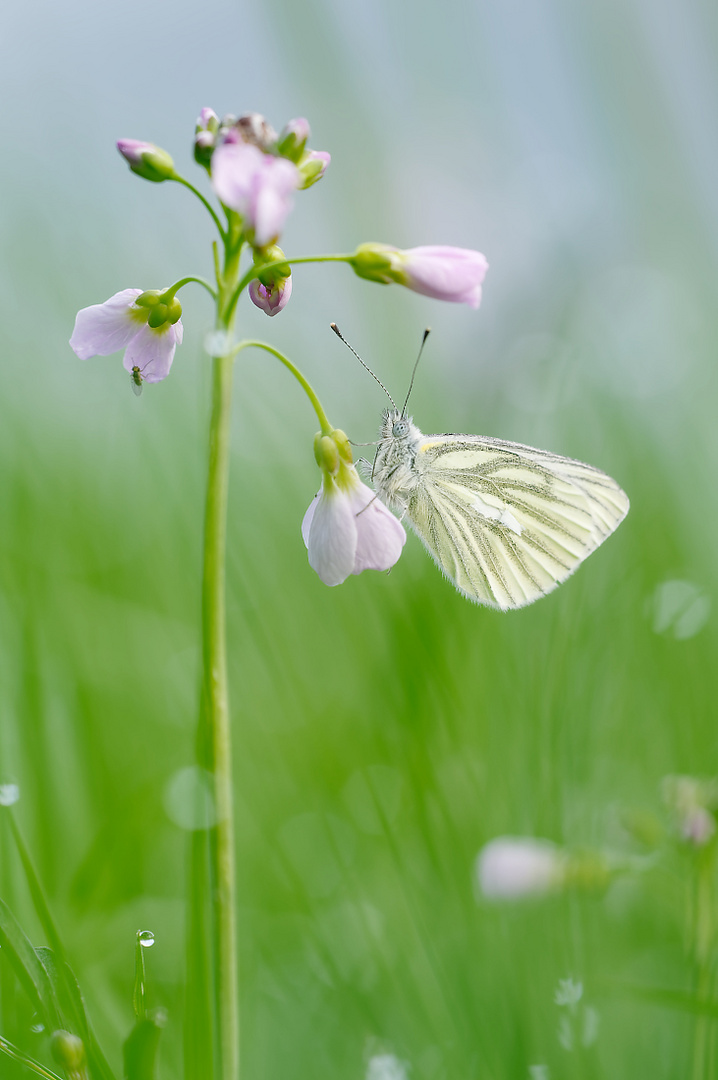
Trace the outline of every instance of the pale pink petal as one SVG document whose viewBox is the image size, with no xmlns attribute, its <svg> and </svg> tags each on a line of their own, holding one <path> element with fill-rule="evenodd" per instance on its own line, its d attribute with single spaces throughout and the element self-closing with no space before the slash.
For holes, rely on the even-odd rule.
<svg viewBox="0 0 718 1080">
<path fill-rule="evenodd" d="M 302 537 L 307 549 L 309 545 L 309 535 L 312 521 L 319 501 L 322 495 L 322 491 L 320 490 L 310 504 L 306 512 L 302 521 L 301 528 Z"/>
<path fill-rule="evenodd" d="M 293 204 L 292 195 L 300 183 L 299 171 L 293 163 L 283 158 L 274 158 L 265 155 L 261 170 L 255 176 L 253 197 L 250 204 L 248 216 L 254 228 L 254 240 L 257 246 L 263 247 L 272 242 L 279 236 Z"/>
<path fill-rule="evenodd" d="M 158 330 L 145 325 L 139 331 L 127 347 L 123 361 L 124 368 L 131 373 L 134 367 L 138 367 L 143 379 L 150 383 L 159 382 L 169 374 L 177 344 L 181 342 L 183 331 L 181 321 L 173 325 L 165 324 Z"/>
<path fill-rule="evenodd" d="M 77 315 L 70 345 L 80 359 L 84 360 L 97 355 L 109 355 L 127 345 L 137 333 L 147 315 L 132 307 L 135 298 L 142 293 L 142 289 L 126 289 L 114 295 L 102 304 L 90 306 L 79 311 Z"/>
<path fill-rule="evenodd" d="M 255 146 L 244 143 L 226 143 L 216 149 L 212 159 L 212 185 L 218 197 L 224 204 L 237 211 L 244 216 L 248 210 L 254 176 L 261 167 L 264 154 Z"/>
<path fill-rule="evenodd" d="M 358 536 L 353 573 L 358 574 L 367 569 L 388 570 L 398 561 L 406 540 L 406 531 L 397 519 L 366 485 L 361 484 L 362 490 L 352 496 L 352 508 L 355 514 Z"/>
<path fill-rule="evenodd" d="M 421 246 L 400 252 L 402 266 L 405 276 L 404 284 L 414 291 L 427 296 L 448 301 L 465 303 L 477 309 L 481 299 L 481 286 L 488 268 L 488 263 L 484 255 L 477 251 L 449 246 Z"/>
<path fill-rule="evenodd" d="M 357 525 L 350 501 L 345 493 L 335 489 L 328 495 L 323 491 L 317 500 L 310 525 L 307 544 L 309 563 L 326 585 L 333 586 L 340 584 L 353 572 L 357 542 Z"/>
</svg>

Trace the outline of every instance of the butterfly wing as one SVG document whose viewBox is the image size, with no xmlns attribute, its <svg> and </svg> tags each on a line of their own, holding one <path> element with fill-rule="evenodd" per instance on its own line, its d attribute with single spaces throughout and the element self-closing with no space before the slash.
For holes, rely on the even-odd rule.
<svg viewBox="0 0 718 1080">
<path fill-rule="evenodd" d="M 581 462 L 522 445 L 482 436 L 425 436 L 417 447 L 415 468 L 421 479 L 409 496 L 406 516 L 441 569 L 469 599 L 503 609 L 521 607 L 541 597 L 563 582 L 594 549 L 613 532 L 629 510 L 629 499 L 615 481 L 600 470 Z"/>
</svg>

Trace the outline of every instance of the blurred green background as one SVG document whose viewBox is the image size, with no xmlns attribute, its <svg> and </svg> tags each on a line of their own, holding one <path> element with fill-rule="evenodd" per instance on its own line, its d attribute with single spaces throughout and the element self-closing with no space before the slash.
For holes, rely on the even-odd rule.
<svg viewBox="0 0 718 1080">
<path fill-rule="evenodd" d="M 244 301 L 239 328 L 283 348 L 314 382 L 332 420 L 359 442 L 375 438 L 382 393 L 328 329 L 333 319 L 396 395 L 403 393 L 424 325 L 434 328 L 412 398 L 421 430 L 481 432 L 584 458 L 617 477 L 633 500 L 628 521 L 567 585 L 529 609 L 505 615 L 470 605 L 444 581 L 413 536 L 391 575 L 366 574 L 328 590 L 309 568 L 298 527 L 319 480 L 311 449 L 316 420 L 297 386 L 268 355 L 244 352 L 236 368 L 229 550 L 229 629 L 236 768 L 244 1077 L 364 1080 L 371 1057 L 396 1056 L 373 1080 L 416 1080 L 611 1080 L 689 1076 L 695 1016 L 639 997 L 635 985 L 690 991 L 694 980 L 684 902 L 693 874 L 690 856 L 595 895 L 569 895 L 511 907 L 477 902 L 473 863 L 482 845 L 497 834 L 541 835 L 567 846 L 638 852 L 620 823 L 624 807 L 659 812 L 662 776 L 717 773 L 716 558 L 716 256 L 718 252 L 718 8 L 706 0 L 461 0 L 449 7 L 424 2 L 124 3 L 38 1 L 5 9 L 1 41 L 0 360 L 0 781 L 20 784 L 19 822 L 34 854 L 106 1051 L 116 1066 L 130 1024 L 134 931 L 152 928 L 157 944 L 147 953 L 150 1003 L 168 1008 L 161 1077 L 180 1076 L 187 832 L 182 770 L 191 764 L 198 681 L 199 586 L 210 367 L 201 347 L 213 315 L 203 291 L 183 290 L 185 338 L 168 381 L 135 398 L 119 356 L 80 363 L 67 346 L 76 310 L 126 287 L 158 288 L 188 273 L 211 275 L 210 223 L 187 191 L 134 178 L 113 148 L 118 136 L 160 143 L 196 183 L 190 143 L 198 109 L 263 112 L 277 128 L 294 115 L 310 118 L 313 147 L 333 153 L 327 178 L 297 199 L 282 242 L 288 255 L 351 250 L 361 241 L 458 244 L 484 251 L 491 263 L 480 312 L 361 282 L 343 267 L 297 267 L 291 304 L 272 322 Z M 1 973 L 0 1033 L 47 1061 L 47 1048 L 20 988 Z M 599 1020 L 588 1047 L 565 1049 L 555 988 L 573 977 Z M 0 890 L 38 945 L 43 943 L 6 829 L 0 830 Z M 2 1059 L 1 1077 L 29 1075 Z"/>
</svg>

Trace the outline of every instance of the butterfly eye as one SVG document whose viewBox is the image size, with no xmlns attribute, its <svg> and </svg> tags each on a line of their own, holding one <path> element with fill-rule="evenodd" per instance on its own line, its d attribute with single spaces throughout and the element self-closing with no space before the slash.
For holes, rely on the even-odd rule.
<svg viewBox="0 0 718 1080">
<path fill-rule="evenodd" d="M 404 420 L 400 420 L 395 422 L 393 426 L 393 436 L 398 437 L 402 437 L 408 433 L 408 422 Z"/>
</svg>

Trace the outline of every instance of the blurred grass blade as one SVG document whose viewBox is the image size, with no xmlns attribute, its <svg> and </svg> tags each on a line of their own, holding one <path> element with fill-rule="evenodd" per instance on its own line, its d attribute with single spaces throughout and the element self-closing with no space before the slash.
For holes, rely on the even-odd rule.
<svg viewBox="0 0 718 1080">
<path fill-rule="evenodd" d="M 718 1018 L 718 999 L 709 1000 L 703 999 L 692 993 L 685 991 L 631 984 L 621 982 L 618 986 L 623 991 L 633 997 L 668 1008 L 675 1009 L 699 1015 L 705 1015 Z"/>
<path fill-rule="evenodd" d="M 46 947 L 37 947 L 35 951 L 47 973 L 60 1006 L 61 1018 L 64 1027 L 79 1035 L 84 1044 L 93 1080 L 114 1080 L 114 1075 L 98 1044 L 89 1022 L 83 997 L 77 979 L 66 961 L 59 968 L 52 950 Z"/>
<path fill-rule="evenodd" d="M 29 1057 L 23 1053 L 0 1035 L 0 1050 L 13 1059 L 17 1061 L 46 1080 L 62 1080 L 62 1078 L 42 1064 Z"/>
<path fill-rule="evenodd" d="M 123 1047 L 123 1056 L 125 1072 L 125 1080 L 156 1080 L 157 1072 L 157 1053 L 161 1031 L 163 1024 L 161 1015 L 155 1014 L 150 1015 L 138 1021 L 130 1034 Z"/>
<path fill-rule="evenodd" d="M 186 951 L 187 972 L 185 998 L 184 1039 L 184 1058 L 185 1080 L 211 1080 L 215 1077 L 218 1058 L 214 1044 L 215 1023 L 213 1006 L 215 990 L 211 931 L 212 909 L 210 894 L 212 886 L 211 867 L 209 856 L 210 830 L 197 828 L 190 835 L 189 872 L 187 876 L 188 908 Z"/>
<path fill-rule="evenodd" d="M 58 958 L 62 960 L 65 955 L 58 931 L 42 889 L 39 878 L 33 864 L 28 850 L 18 826 L 14 812 L 9 808 L 8 813 L 11 830 L 25 874 L 32 901 L 40 923 L 46 935 L 50 947 Z"/>
<path fill-rule="evenodd" d="M 66 953 L 28 849 L 18 825 L 13 810 L 8 807 L 8 817 L 12 834 L 25 875 L 33 905 L 50 947 L 38 947 L 35 951 L 48 974 L 57 1001 L 62 1004 L 61 1012 L 65 1013 L 65 1026 L 77 1031 L 83 1040 L 93 1075 L 100 1080 L 113 1080 L 113 1075 L 90 1026 L 83 997 L 77 980 L 66 959 Z"/>
<path fill-rule="evenodd" d="M 0 944 L 2 948 L 0 956 L 6 956 L 21 983 L 38 1011 L 42 1016 L 47 1029 L 54 1030 L 60 1027 L 60 1007 L 49 974 L 35 950 L 4 901 L 0 900 Z"/>
</svg>

